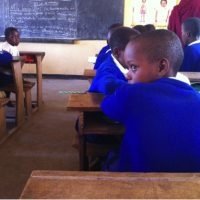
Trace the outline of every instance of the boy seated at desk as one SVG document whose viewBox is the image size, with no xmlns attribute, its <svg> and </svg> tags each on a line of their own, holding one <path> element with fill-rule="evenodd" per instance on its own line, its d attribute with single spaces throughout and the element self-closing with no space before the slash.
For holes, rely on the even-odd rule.
<svg viewBox="0 0 200 200">
<path fill-rule="evenodd" d="M 108 28 L 107 41 L 107 45 L 102 48 L 98 54 L 94 67 L 94 70 L 97 70 L 100 66 L 101 64 L 107 57 L 108 56 L 111 54 L 111 51 L 109 43 L 110 42 L 110 38 L 112 34 L 115 29 L 122 26 L 122 24 L 118 23 L 114 24 L 113 24 Z"/>
<path fill-rule="evenodd" d="M 124 84 L 117 89 L 115 93 L 105 98 L 102 103 L 101 107 L 103 111 L 107 116 L 124 124 L 126 130 L 121 145 L 119 156 L 119 160 L 114 160 L 117 162 L 112 162 L 113 158 L 110 153 L 103 169 L 110 171 L 150 172 L 199 172 L 200 170 L 200 94 L 193 89 L 190 85 L 177 79 L 176 75 L 181 65 L 183 58 L 183 52 L 181 43 L 178 37 L 172 32 L 165 30 L 157 30 L 151 32 L 145 33 L 138 36 L 129 42 L 125 50 L 125 61 L 129 69 L 130 84 Z"/>
<path fill-rule="evenodd" d="M 128 27 L 118 27 L 112 34 L 110 39 L 110 43 L 111 52 L 112 52 L 100 66 L 97 70 L 96 74 L 89 89 L 89 92 L 96 92 L 105 94 L 109 94 L 113 93 L 116 89 L 120 85 L 127 82 L 127 79 L 126 74 L 128 71 L 126 68 L 124 61 L 124 51 L 127 44 L 130 40 L 132 38 L 138 35 L 140 33 L 139 32 L 135 30 Z"/>
<path fill-rule="evenodd" d="M 5 36 L 5 42 L 3 42 L 1 46 L 1 50 L 3 50 L 9 52 L 13 57 L 17 57 L 20 56 L 19 53 L 19 51 L 17 47 L 19 45 L 20 39 L 20 34 L 18 30 L 16 29 L 18 28 L 12 27 L 7 27 L 5 30 L 4 34 Z"/>
<path fill-rule="evenodd" d="M 5 30 L 4 35 L 5 33 L 5 39 L 6 41 L 1 44 L 0 50 L 5 53 L 6 52 L 8 52 L 11 56 L 12 57 L 18 57 L 20 56 L 19 51 L 17 47 L 19 45 L 20 39 L 20 34 L 17 28 L 13 27 L 7 27 Z M 12 75 L 12 69 L 11 64 L 6 66 L 4 64 L 3 69 L 3 71 L 1 71 L 1 77 L 2 79 L 0 87 L 3 87 L 13 83 L 14 81 Z M 23 81 L 24 85 L 26 85 L 31 87 L 35 84 L 34 83 L 24 80 Z M 7 98 L 10 98 L 10 93 L 12 92 L 6 91 L 6 94 Z M 6 105 L 13 107 L 12 103 L 10 100 L 9 103 Z M 21 57 L 22 63 L 25 58 L 23 57 Z"/>
<path fill-rule="evenodd" d="M 192 18 L 189 18 L 185 20 L 182 24 L 182 40 L 184 47 L 184 57 L 183 62 L 181 66 L 180 71 L 187 71 L 196 72 L 200 72 L 200 18 L 194 18 L 196 17 Z"/>
</svg>

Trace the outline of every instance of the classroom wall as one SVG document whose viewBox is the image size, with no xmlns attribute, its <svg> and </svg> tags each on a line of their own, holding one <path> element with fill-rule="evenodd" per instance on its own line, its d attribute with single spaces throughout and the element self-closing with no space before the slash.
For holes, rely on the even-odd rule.
<svg viewBox="0 0 200 200">
<path fill-rule="evenodd" d="M 80 40 L 82 41 L 77 41 L 73 44 L 66 44 L 44 43 L 20 43 L 19 50 L 30 51 L 44 51 L 46 54 L 43 61 L 43 74 L 54 74 L 75 75 L 82 75 L 85 68 L 93 68 L 93 64 L 88 62 L 88 57 L 93 56 L 98 53 L 101 48 L 106 45 L 106 40 Z M 124 9 L 124 26 L 131 26 L 131 20 L 130 13 L 132 13 L 132 0 L 125 0 Z M 26 64 L 23 68 L 23 73 L 34 73 L 36 68 L 31 65 Z M 177 0 L 178 4 L 179 0 Z"/>
<path fill-rule="evenodd" d="M 43 61 L 43 73 L 46 74 L 54 74 L 75 75 L 79 75 L 83 74 L 84 69 L 87 68 L 93 68 L 93 64 L 88 62 L 88 58 L 89 56 L 93 56 L 98 53 L 101 48 L 105 45 L 106 45 L 106 41 L 102 40 L 102 41 L 93 40 L 95 41 L 87 41 L 81 40 L 83 41 L 77 41 L 76 40 L 74 44 L 70 44 L 40 43 L 20 43 L 18 47 L 19 50 L 23 51 L 44 51 L 46 54 Z M 23 68 L 23 72 L 26 73 L 34 73 L 36 68 L 32 66 L 34 65 L 26 64 Z"/>
</svg>

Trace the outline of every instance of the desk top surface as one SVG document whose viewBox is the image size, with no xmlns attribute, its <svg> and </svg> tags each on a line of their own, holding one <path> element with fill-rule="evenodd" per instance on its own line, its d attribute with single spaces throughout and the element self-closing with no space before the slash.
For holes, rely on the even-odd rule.
<svg viewBox="0 0 200 200">
<path fill-rule="evenodd" d="M 67 104 L 67 110 L 72 111 L 100 111 L 100 105 L 102 101 L 104 96 L 102 94 L 96 93 L 86 93 L 82 94 L 71 94 L 69 97 Z"/>
<path fill-rule="evenodd" d="M 37 51 L 20 51 L 20 55 L 39 55 L 44 56 L 45 54 L 45 52 Z"/>
<path fill-rule="evenodd" d="M 109 199 L 113 198 L 116 199 L 121 198 L 126 199 L 130 198 L 135 199 L 141 198 L 146 199 L 150 198 L 153 199 L 159 198 L 164 199 L 170 198 L 179 199 L 200 198 L 200 173 L 126 173 L 92 172 L 60 171 L 33 171 L 21 195 L 21 198 L 31 199 L 38 198 L 44 199 L 46 198 L 51 199 L 56 198 L 69 199 L 67 198 L 73 199 L 77 198 L 86 199 L 88 198 L 93 199 L 97 198 L 102 199 L 104 198 Z"/>
</svg>

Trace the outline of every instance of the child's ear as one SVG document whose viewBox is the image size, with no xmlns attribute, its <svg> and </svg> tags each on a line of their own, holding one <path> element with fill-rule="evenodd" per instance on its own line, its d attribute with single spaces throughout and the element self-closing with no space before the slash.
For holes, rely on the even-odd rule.
<svg viewBox="0 0 200 200">
<path fill-rule="evenodd" d="M 158 73 L 159 77 L 164 77 L 168 75 L 170 71 L 169 63 L 168 59 L 163 58 L 163 59 L 160 60 L 159 65 L 159 69 Z"/>
<path fill-rule="evenodd" d="M 113 55 L 117 58 L 121 57 L 120 56 L 120 52 L 121 52 L 119 48 L 114 48 L 113 51 Z"/>
</svg>

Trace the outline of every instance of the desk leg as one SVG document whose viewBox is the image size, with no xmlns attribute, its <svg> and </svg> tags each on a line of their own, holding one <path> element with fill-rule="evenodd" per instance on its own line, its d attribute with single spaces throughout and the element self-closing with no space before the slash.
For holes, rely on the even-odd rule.
<svg viewBox="0 0 200 200">
<path fill-rule="evenodd" d="M 79 160 L 80 164 L 80 170 L 83 171 L 88 171 L 89 167 L 88 164 L 88 160 L 86 154 L 86 150 L 87 152 L 86 147 L 86 141 L 84 135 L 80 135 L 79 138 L 79 156 L 80 162 Z"/>
<path fill-rule="evenodd" d="M 18 127 L 24 122 L 24 104 L 24 96 L 22 76 L 21 66 L 21 62 L 14 62 L 12 65 L 15 82 L 16 88 L 16 123 Z"/>
<path fill-rule="evenodd" d="M 38 107 L 39 109 L 42 105 L 42 59 L 40 55 L 36 56 L 36 65 L 37 81 L 37 101 Z"/>
<path fill-rule="evenodd" d="M 0 106 L 0 139 L 3 137 L 6 132 L 6 120 L 5 113 L 5 109 L 4 104 L 1 108 Z"/>
</svg>

